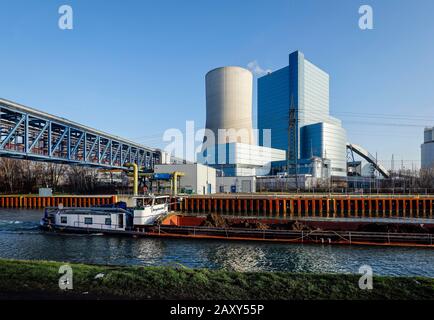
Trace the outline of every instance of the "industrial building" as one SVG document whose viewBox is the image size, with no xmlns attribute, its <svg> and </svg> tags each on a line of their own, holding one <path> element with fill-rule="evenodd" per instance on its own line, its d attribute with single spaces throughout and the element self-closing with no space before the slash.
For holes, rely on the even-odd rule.
<svg viewBox="0 0 434 320">
<path fill-rule="evenodd" d="M 241 143 L 224 143 L 226 144 L 221 144 L 210 146 L 203 152 L 198 154 L 198 162 L 211 165 L 218 170 L 225 176 L 261 176 L 270 174 L 271 164 L 274 161 L 280 161 L 286 159 L 286 152 L 283 150 L 276 149 L 260 146 Z"/>
<path fill-rule="evenodd" d="M 213 69 L 206 74 L 206 128 L 201 152 L 197 154 L 197 162 L 217 169 L 216 192 L 254 192 L 269 188 L 278 190 L 283 187 L 302 189 L 327 186 L 331 181 L 338 186 L 345 186 L 347 182 L 347 175 L 361 177 L 362 162 L 354 159 L 354 154 L 358 154 L 366 161 L 384 177 L 389 177 L 387 170 L 365 149 L 357 145 L 347 142 L 347 136 L 340 120 L 330 115 L 329 89 L 329 75 L 306 59 L 299 50 L 289 54 L 288 66 L 258 78 L 258 109 L 257 130 L 253 129 L 252 118 L 252 107 L 253 77 L 251 72 L 243 68 L 231 66 Z M 347 150 L 354 160 L 347 164 Z M 251 179 L 246 182 L 242 178 Z"/>
<path fill-rule="evenodd" d="M 217 185 L 217 191 L 220 193 L 234 193 L 238 192 L 245 193 L 252 193 L 256 192 L 256 184 L 257 178 L 254 176 L 220 176 L 222 177 L 217 177 L 216 181 Z"/>
<path fill-rule="evenodd" d="M 331 166 L 323 171 L 332 176 L 346 177 L 347 173 L 346 160 L 346 133 L 341 125 L 341 121 L 329 115 L 329 75 L 325 72 L 304 58 L 303 52 L 295 51 L 289 55 L 289 65 L 283 68 L 268 74 L 258 79 L 258 118 L 259 140 L 262 141 L 262 135 L 265 129 L 271 129 L 271 147 L 286 150 L 287 154 L 287 160 L 273 163 L 273 172 L 288 172 L 292 174 L 302 173 L 311 174 L 307 169 L 314 170 L 315 164 L 308 165 L 312 158 L 318 164 L 318 158 L 324 159 L 324 166 Z"/>
<path fill-rule="evenodd" d="M 208 141 L 211 145 L 215 143 L 219 144 L 235 142 L 240 142 L 249 144 L 253 141 L 252 128 L 252 91 L 253 77 L 250 71 L 240 67 L 232 66 L 227 66 L 214 69 L 208 72 L 205 77 L 206 87 L 206 129 L 210 130 L 214 135 L 214 141 Z M 221 135 L 227 130 L 234 135 L 229 136 Z M 207 140 L 210 136 L 206 136 Z M 219 138 L 219 132 L 221 133 Z"/>
<path fill-rule="evenodd" d="M 154 174 L 171 174 L 175 172 L 179 172 L 183 174 L 179 181 L 178 191 L 181 193 L 196 194 L 203 195 L 216 193 L 216 169 L 200 164 L 194 164 L 190 163 L 188 164 L 159 164 L 154 166 Z"/>
<path fill-rule="evenodd" d="M 304 126 L 300 128 L 300 145 L 303 146 L 300 151 L 300 159 L 310 159 L 314 160 L 313 163 L 318 163 L 318 159 L 323 160 L 322 171 L 327 170 L 327 174 L 322 177 L 337 176 L 346 176 L 346 131 L 339 125 L 326 122 L 321 122 Z"/>
<path fill-rule="evenodd" d="M 197 161 L 215 168 L 219 170 L 221 176 L 247 176 L 266 175 L 270 173 L 271 161 L 282 161 L 286 159 L 286 151 L 275 149 L 265 146 L 255 145 L 257 138 L 254 134 L 252 123 L 252 97 L 253 77 L 250 71 L 240 67 L 229 66 L 214 69 L 206 74 L 206 131 L 202 150 L 197 156 Z"/>
<path fill-rule="evenodd" d="M 434 168 L 434 127 L 430 128 L 425 128 L 424 133 L 424 142 L 421 146 L 421 168 L 424 169 Z"/>
</svg>

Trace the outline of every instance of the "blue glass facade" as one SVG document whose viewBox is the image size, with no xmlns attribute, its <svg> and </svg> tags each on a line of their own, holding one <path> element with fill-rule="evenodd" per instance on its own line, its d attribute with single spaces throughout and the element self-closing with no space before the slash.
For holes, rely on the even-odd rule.
<svg viewBox="0 0 434 320">
<path fill-rule="evenodd" d="M 346 132 L 341 126 L 332 123 L 323 122 L 301 127 L 300 133 L 301 159 L 310 159 L 314 157 L 318 157 L 330 160 L 331 166 L 331 174 L 335 176 L 346 176 Z"/>
<path fill-rule="evenodd" d="M 289 55 L 289 65 L 258 79 L 258 127 L 260 134 L 260 143 L 262 143 L 262 130 L 271 128 L 271 146 L 288 151 L 289 163 L 293 168 L 296 160 L 311 159 L 311 154 L 322 158 L 326 157 L 326 149 L 329 149 L 329 155 L 335 157 L 331 161 L 336 170 L 331 173 L 335 175 L 346 175 L 346 135 L 339 120 L 329 116 L 329 75 L 304 58 L 303 52 L 295 51 Z M 328 127 L 320 125 L 309 129 L 309 138 L 301 138 L 301 128 L 314 124 L 327 123 Z M 287 161 L 272 164 L 277 168 L 276 171 L 286 171 Z M 333 134 L 329 132 L 336 134 L 336 140 Z"/>
<path fill-rule="evenodd" d="M 289 95 L 289 67 L 286 67 L 258 79 L 258 116 L 259 144 L 263 145 L 263 129 L 271 129 L 271 147 L 284 150 L 288 150 L 288 131 L 289 117 L 288 119 L 290 102 Z M 282 117 L 286 117 L 286 119 L 282 119 Z"/>
</svg>

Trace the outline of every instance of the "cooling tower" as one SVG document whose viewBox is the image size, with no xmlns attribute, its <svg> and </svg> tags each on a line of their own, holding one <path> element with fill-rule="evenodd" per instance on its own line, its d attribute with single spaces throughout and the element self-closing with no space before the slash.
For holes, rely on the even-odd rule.
<svg viewBox="0 0 434 320">
<path fill-rule="evenodd" d="M 215 143 L 235 142 L 253 143 L 252 136 L 252 88 L 253 78 L 252 73 L 244 68 L 231 66 L 213 69 L 206 74 L 206 128 L 211 130 L 215 135 Z M 237 136 L 232 136 L 224 141 L 217 141 L 218 137 L 219 129 L 229 129 L 233 132 L 237 132 Z"/>
</svg>

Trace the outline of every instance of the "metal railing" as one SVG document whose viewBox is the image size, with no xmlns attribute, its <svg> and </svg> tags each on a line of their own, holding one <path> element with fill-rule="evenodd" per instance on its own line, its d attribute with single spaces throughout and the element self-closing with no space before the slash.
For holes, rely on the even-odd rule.
<svg viewBox="0 0 434 320">
<path fill-rule="evenodd" d="M 432 234 L 426 233 L 393 233 L 349 231 L 335 231 L 313 230 L 309 231 L 305 230 L 271 230 L 267 229 L 263 230 L 242 228 L 225 228 L 205 227 L 197 226 L 193 227 L 175 226 L 159 226 L 158 233 L 171 233 L 192 234 L 196 236 L 201 235 L 208 235 L 210 234 L 222 236 L 228 238 L 232 237 L 251 238 L 294 240 L 314 240 L 318 241 L 325 240 L 338 240 L 349 243 L 356 242 L 402 243 L 420 243 L 433 245 L 433 238 Z"/>
</svg>

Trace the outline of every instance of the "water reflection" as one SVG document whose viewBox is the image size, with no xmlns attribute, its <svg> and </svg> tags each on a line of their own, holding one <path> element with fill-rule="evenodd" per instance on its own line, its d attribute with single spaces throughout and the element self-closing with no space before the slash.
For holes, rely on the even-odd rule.
<svg viewBox="0 0 434 320">
<path fill-rule="evenodd" d="M 164 242 L 160 241 L 149 241 L 142 239 L 135 239 L 139 241 L 130 242 L 130 246 L 128 242 L 124 245 L 130 248 L 125 250 L 129 253 L 130 257 L 138 259 L 142 264 L 154 264 L 154 261 L 156 261 L 164 259 L 166 248 Z"/>
<path fill-rule="evenodd" d="M 247 271 L 257 271 L 261 270 L 260 261 L 264 261 L 266 253 L 264 251 L 262 247 L 254 246 L 253 244 L 247 243 L 243 245 L 236 243 L 235 242 L 233 246 L 223 245 L 221 244 L 207 254 L 208 260 L 213 261 L 222 268 L 227 270 L 244 272 Z"/>
</svg>

